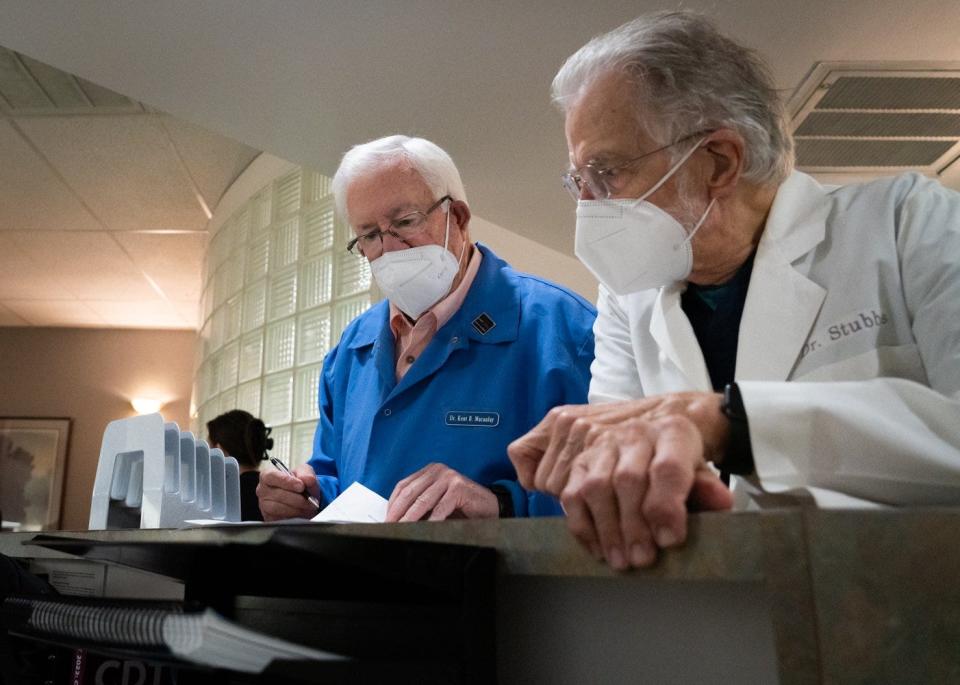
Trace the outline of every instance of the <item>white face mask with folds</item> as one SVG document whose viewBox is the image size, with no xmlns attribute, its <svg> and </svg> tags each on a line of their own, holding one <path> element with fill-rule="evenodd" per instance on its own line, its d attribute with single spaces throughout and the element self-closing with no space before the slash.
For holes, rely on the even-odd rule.
<svg viewBox="0 0 960 685">
<path fill-rule="evenodd" d="M 446 202 L 445 210 L 447 214 L 444 246 L 433 244 L 386 252 L 371 262 L 370 268 L 377 285 L 390 302 L 412 319 L 416 319 L 449 293 L 454 280 L 459 270 L 466 243 L 464 240 L 459 258 L 454 258 L 447 248 L 449 238 L 450 218 L 450 201 Z"/>
<path fill-rule="evenodd" d="M 624 295 L 646 289 L 661 287 L 686 279 L 691 272 L 693 260 L 691 240 L 706 219 L 715 202 L 714 198 L 689 234 L 675 218 L 646 199 L 672 177 L 702 143 L 702 138 L 648 191 L 638 199 L 579 200 L 577 210 L 575 254 L 600 282 L 617 295 Z"/>
</svg>

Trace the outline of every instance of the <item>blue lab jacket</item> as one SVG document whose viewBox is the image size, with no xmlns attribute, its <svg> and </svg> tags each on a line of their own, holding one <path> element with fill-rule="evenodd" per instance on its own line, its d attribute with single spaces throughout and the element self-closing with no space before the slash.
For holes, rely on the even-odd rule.
<svg viewBox="0 0 960 685">
<path fill-rule="evenodd" d="M 388 498 L 398 481 L 433 462 L 441 462 L 486 487 L 499 482 L 510 489 L 516 516 L 555 515 L 563 513 L 556 499 L 540 493 L 528 493 L 520 487 L 506 450 L 508 444 L 535 426 L 554 405 L 586 402 L 594 349 L 592 328 L 597 312 L 587 301 L 563 287 L 531 275 L 518 272 L 478 242 L 483 257 L 478 272 L 461 307 L 437 333 L 398 384 L 395 379 L 395 340 L 389 324 L 389 302 L 382 301 L 350 323 L 325 359 L 319 389 L 319 418 L 310 465 L 315 469 L 325 504 L 356 480 Z"/>
</svg>

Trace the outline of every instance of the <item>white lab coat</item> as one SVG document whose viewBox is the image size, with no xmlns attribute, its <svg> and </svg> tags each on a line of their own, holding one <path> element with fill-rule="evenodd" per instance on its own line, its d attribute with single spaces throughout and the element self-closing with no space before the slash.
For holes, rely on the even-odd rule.
<svg viewBox="0 0 960 685">
<path fill-rule="evenodd" d="M 745 504 L 744 493 L 808 493 L 822 506 L 960 503 L 960 195 L 916 173 L 828 191 L 805 173 L 794 172 L 779 188 L 757 250 L 740 328 L 735 375 L 744 399 L 757 475 L 734 484 L 740 506 Z M 712 389 L 704 359 L 692 328 L 681 307 L 682 285 L 617 297 L 601 286 L 596 325 L 596 359 L 591 369 L 590 402 L 615 401 L 677 391 Z"/>
</svg>

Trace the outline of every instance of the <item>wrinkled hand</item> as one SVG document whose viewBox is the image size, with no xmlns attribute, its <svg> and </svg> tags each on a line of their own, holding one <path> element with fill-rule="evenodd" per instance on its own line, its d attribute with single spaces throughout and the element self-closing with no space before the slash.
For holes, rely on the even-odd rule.
<svg viewBox="0 0 960 685">
<path fill-rule="evenodd" d="M 656 560 L 657 549 L 683 544 L 687 533 L 687 504 L 700 509 L 729 509 L 732 505 L 732 494 L 706 463 L 721 460 L 729 432 L 728 420 L 720 410 L 722 395 L 691 392 L 657 396 L 628 402 L 557 407 L 551 410 L 541 423 L 509 446 L 508 452 L 524 487 L 558 495 L 567 513 L 569 530 L 598 558 L 605 557 L 614 568 L 623 569 L 629 565 L 648 566 Z"/>
<path fill-rule="evenodd" d="M 394 489 L 389 500 L 386 518 L 387 522 L 401 522 L 421 520 L 429 514 L 428 520 L 435 521 L 455 517 L 478 518 L 496 518 L 499 514 L 498 500 L 493 492 L 443 464 L 433 463 L 399 482 Z"/>
<path fill-rule="evenodd" d="M 293 518 L 311 518 L 319 512 L 303 495 L 305 491 L 320 500 L 320 492 L 315 473 L 311 466 L 304 464 L 293 469 L 292 475 L 276 469 L 262 472 L 256 492 L 259 502 L 260 509 L 265 521 L 270 521 Z"/>
</svg>

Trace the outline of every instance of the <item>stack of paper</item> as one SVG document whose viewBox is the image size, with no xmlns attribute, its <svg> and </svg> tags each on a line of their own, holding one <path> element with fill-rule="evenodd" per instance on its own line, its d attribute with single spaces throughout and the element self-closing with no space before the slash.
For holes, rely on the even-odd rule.
<svg viewBox="0 0 960 685">
<path fill-rule="evenodd" d="M 251 673 L 260 673 L 274 660 L 314 660 L 325 661 L 346 659 L 343 656 L 291 643 L 248 629 L 226 620 L 208 608 L 201 614 L 172 615 L 165 618 L 162 627 L 163 640 L 172 653 L 190 662 L 237 671 Z"/>
</svg>

